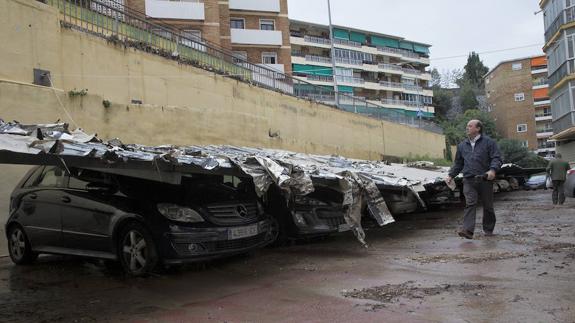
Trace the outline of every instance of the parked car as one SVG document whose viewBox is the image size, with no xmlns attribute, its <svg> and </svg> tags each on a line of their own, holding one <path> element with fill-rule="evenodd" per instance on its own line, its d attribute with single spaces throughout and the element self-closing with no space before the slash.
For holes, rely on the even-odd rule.
<svg viewBox="0 0 575 323">
<path fill-rule="evenodd" d="M 64 254 L 93 257 L 119 261 L 126 273 L 137 276 L 146 274 L 160 264 L 178 264 L 215 258 L 245 252 L 267 245 L 273 238 L 269 217 L 263 212 L 254 193 L 252 179 L 240 179 L 224 182 L 224 176 L 202 175 L 183 175 L 179 185 L 106 173 L 88 169 L 70 169 L 70 174 L 54 166 L 33 167 L 12 192 L 10 207 L 10 215 L 6 227 L 10 256 L 15 264 L 27 264 L 33 262 L 40 253 Z"/>
<path fill-rule="evenodd" d="M 575 197 L 575 169 L 572 169 L 568 171 L 566 181 L 564 185 L 565 195 L 569 197 Z"/>
<path fill-rule="evenodd" d="M 277 186 L 271 186 L 268 191 L 266 199 L 266 212 L 272 215 L 274 223 L 274 230 L 276 238 L 275 245 L 280 246 L 291 240 L 297 240 L 325 236 L 340 232 L 349 231 L 350 227 L 346 222 L 344 216 L 344 209 L 342 205 L 343 199 L 343 195 L 339 192 L 327 186 L 319 185 L 314 185 L 314 191 L 304 196 L 293 196 L 287 200 Z"/>
<path fill-rule="evenodd" d="M 545 174 L 535 174 L 537 175 L 533 175 L 526 181 L 524 186 L 526 190 L 547 189 L 546 185 L 546 181 L 547 175 Z"/>
</svg>

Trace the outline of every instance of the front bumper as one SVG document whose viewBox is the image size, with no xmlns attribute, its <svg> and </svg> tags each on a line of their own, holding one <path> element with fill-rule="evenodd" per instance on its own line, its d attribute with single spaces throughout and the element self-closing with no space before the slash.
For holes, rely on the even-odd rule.
<svg viewBox="0 0 575 323">
<path fill-rule="evenodd" d="M 350 226 L 346 223 L 343 212 L 342 210 L 334 208 L 322 208 L 304 209 L 300 208 L 295 210 L 292 214 L 293 221 L 295 225 L 297 234 L 306 236 L 323 235 L 346 231 L 350 230 Z"/>
<path fill-rule="evenodd" d="M 272 239 L 270 220 L 265 220 L 249 225 L 229 227 L 195 228 L 171 225 L 171 231 L 164 235 L 164 244 L 163 248 L 164 252 L 163 262 L 167 264 L 177 264 L 201 261 L 247 252 L 251 250 L 263 247 L 270 243 Z"/>
</svg>

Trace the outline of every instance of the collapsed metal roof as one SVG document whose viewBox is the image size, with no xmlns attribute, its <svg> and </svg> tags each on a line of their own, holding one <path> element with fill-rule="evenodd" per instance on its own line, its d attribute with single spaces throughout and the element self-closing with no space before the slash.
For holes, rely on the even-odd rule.
<svg viewBox="0 0 575 323">
<path fill-rule="evenodd" d="M 104 171 L 154 180 L 177 183 L 183 175 L 196 173 L 224 175 L 249 176 L 253 179 L 257 195 L 262 197 L 273 183 L 281 188 L 285 194 L 305 195 L 314 191 L 314 183 L 321 182 L 342 193 L 345 219 L 361 243 L 365 244 L 365 234 L 361 226 L 362 208 L 365 204 L 380 226 L 395 222 L 377 186 L 382 185 L 412 191 L 425 208 L 425 203 L 418 194 L 429 184 L 442 184 L 448 169 L 422 164 L 406 165 L 346 158 L 339 156 L 312 155 L 281 150 L 230 146 L 175 146 L 171 145 L 149 146 L 122 143 L 119 139 L 104 141 L 79 129 L 71 130 L 65 123 L 27 125 L 16 122 L 5 122 L 0 119 L 0 163 L 40 165 L 59 165 L 65 168 L 72 167 L 94 168 Z"/>
</svg>

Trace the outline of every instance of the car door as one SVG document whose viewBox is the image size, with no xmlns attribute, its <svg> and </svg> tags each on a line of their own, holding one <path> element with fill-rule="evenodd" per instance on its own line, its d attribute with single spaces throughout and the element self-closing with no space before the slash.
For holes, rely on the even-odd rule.
<svg viewBox="0 0 575 323">
<path fill-rule="evenodd" d="M 110 192 L 105 190 L 105 188 L 113 185 L 111 176 L 97 171 L 80 169 L 71 169 L 68 178 L 68 186 L 66 190 L 66 202 L 63 207 L 62 212 L 62 218 L 63 238 L 67 248 L 91 252 L 112 252 L 111 224 L 112 219 L 116 213 L 116 208 L 112 205 L 115 199 L 114 195 Z"/>
<path fill-rule="evenodd" d="M 21 214 L 19 221 L 23 226 L 34 249 L 58 248 L 62 248 L 61 204 L 64 193 L 62 189 L 64 181 L 64 176 L 63 172 L 59 167 L 47 166 L 36 172 L 31 176 L 36 176 L 34 179 L 30 178 L 23 188 L 24 192 L 21 198 L 21 204 L 20 208 Z"/>
</svg>

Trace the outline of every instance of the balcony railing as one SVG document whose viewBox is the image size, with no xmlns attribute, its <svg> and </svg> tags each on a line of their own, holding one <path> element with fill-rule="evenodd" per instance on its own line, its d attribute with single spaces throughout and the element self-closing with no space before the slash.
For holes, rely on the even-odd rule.
<svg viewBox="0 0 575 323">
<path fill-rule="evenodd" d="M 401 66 L 390 64 L 381 63 L 377 66 L 381 69 L 393 70 L 398 71 L 403 71 L 403 68 Z"/>
<path fill-rule="evenodd" d="M 381 81 L 378 83 L 382 86 L 392 88 L 396 88 L 401 89 L 403 88 L 403 84 L 402 83 L 392 82 L 385 81 Z"/>
<path fill-rule="evenodd" d="M 361 60 L 345 58 L 336 57 L 336 63 L 342 64 L 353 65 L 361 66 L 363 65 L 363 61 Z"/>
<path fill-rule="evenodd" d="M 548 85 L 549 81 L 547 78 L 539 78 L 541 79 L 537 79 L 533 80 L 533 86 L 537 86 Z"/>
<path fill-rule="evenodd" d="M 331 63 L 331 59 L 329 57 L 325 57 L 312 55 L 306 55 L 305 58 L 306 61 L 310 61 L 313 62 L 330 64 Z"/>
<path fill-rule="evenodd" d="M 416 91 L 419 92 L 423 90 L 423 87 L 416 85 L 407 84 L 403 84 L 403 88 L 406 90 L 412 91 Z"/>
<path fill-rule="evenodd" d="M 381 99 L 382 104 L 406 106 L 413 107 L 423 106 L 424 105 L 419 102 L 405 100 L 387 99 Z"/>
<path fill-rule="evenodd" d="M 331 41 L 328 39 L 314 36 L 310 36 L 306 35 L 305 37 L 304 35 L 304 41 L 312 43 L 320 44 L 325 45 L 331 45 Z"/>
<path fill-rule="evenodd" d="M 383 52 L 401 55 L 405 57 L 416 58 L 421 58 L 421 56 L 413 52 L 407 50 L 394 48 L 390 47 L 377 47 L 377 50 Z"/>
<path fill-rule="evenodd" d="M 338 82 L 348 83 L 355 84 L 364 84 L 365 82 L 365 80 L 361 78 L 357 77 L 354 77 L 337 75 L 336 77 Z"/>
<path fill-rule="evenodd" d="M 307 79 L 311 81 L 315 81 L 328 82 L 333 82 L 333 76 L 317 75 L 307 75 Z"/>
<path fill-rule="evenodd" d="M 339 44 L 347 46 L 361 48 L 362 46 L 362 44 L 358 42 L 348 40 L 344 39 L 334 38 L 334 42 L 335 44 Z"/>
<path fill-rule="evenodd" d="M 571 22 L 575 20 L 575 7 L 565 9 L 562 13 L 560 13 L 554 21 L 549 27 L 545 33 L 545 41 L 548 42 L 556 33 L 560 28 L 563 25 Z"/>
<path fill-rule="evenodd" d="M 537 134 L 544 133 L 548 133 L 553 132 L 553 128 L 539 128 L 535 130 Z"/>
<path fill-rule="evenodd" d="M 556 85 L 566 76 L 574 72 L 575 72 L 575 63 L 573 59 L 565 61 L 558 69 L 557 69 L 550 75 L 548 79 L 549 87 L 552 88 Z"/>
</svg>

